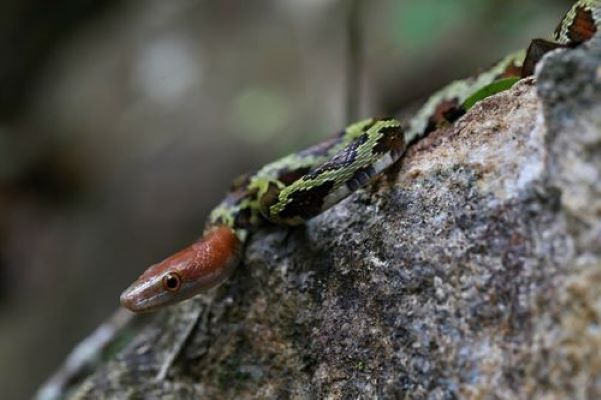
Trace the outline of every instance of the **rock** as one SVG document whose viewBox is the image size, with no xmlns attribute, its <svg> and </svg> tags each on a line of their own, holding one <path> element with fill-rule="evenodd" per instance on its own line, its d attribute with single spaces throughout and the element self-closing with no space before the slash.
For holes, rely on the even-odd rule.
<svg viewBox="0 0 601 400">
<path fill-rule="evenodd" d="M 214 292 L 160 312 L 120 352 L 99 365 L 76 391 L 74 397 L 147 398 L 406 398 L 451 399 L 460 398 L 596 398 L 601 394 L 601 52 L 582 49 L 558 52 L 547 58 L 535 79 L 523 80 L 512 89 L 483 101 L 452 126 L 439 130 L 412 147 L 396 170 L 301 227 L 293 229 L 273 227 L 254 235 L 247 249 L 245 262 L 227 283 Z M 165 361 L 176 355 L 163 380 L 154 380 Z"/>
</svg>

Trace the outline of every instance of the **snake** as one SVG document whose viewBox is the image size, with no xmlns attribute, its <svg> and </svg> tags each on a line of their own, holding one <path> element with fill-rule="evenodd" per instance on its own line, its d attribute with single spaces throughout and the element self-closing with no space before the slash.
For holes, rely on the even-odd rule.
<svg viewBox="0 0 601 400">
<path fill-rule="evenodd" d="M 123 306 L 134 312 L 153 311 L 184 300 L 217 286 L 226 280 L 241 262 L 249 236 L 266 224 L 299 225 L 323 212 L 354 192 L 368 184 L 402 158 L 408 146 L 444 125 L 452 124 L 478 102 L 494 94 L 508 89 L 519 80 L 533 75 L 536 65 L 545 54 L 557 48 L 575 48 L 595 37 L 601 24 L 601 0 L 580 0 L 575 2 L 548 39 L 533 39 L 528 48 L 508 55 L 484 71 L 469 78 L 452 82 L 429 97 L 409 120 L 403 121 L 392 118 L 372 118 L 353 123 L 319 144 L 283 157 L 235 180 L 226 196 L 209 214 L 202 237 L 184 249 L 149 267 L 121 294 L 120 301 Z"/>
</svg>

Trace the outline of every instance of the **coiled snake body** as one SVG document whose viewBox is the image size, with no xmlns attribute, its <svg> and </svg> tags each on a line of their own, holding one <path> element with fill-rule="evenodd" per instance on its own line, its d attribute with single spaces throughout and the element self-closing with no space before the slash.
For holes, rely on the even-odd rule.
<svg viewBox="0 0 601 400">
<path fill-rule="evenodd" d="M 536 64 L 544 54 L 553 49 L 576 47 L 594 37 L 601 21 L 601 0 L 581 0 L 576 2 L 561 21 L 550 40 L 534 39 L 527 50 L 519 51 L 504 58 L 487 71 L 470 78 L 451 83 L 430 97 L 414 116 L 405 124 L 393 119 L 368 119 L 350 125 L 328 140 L 309 148 L 292 154 L 266 165 L 254 173 L 237 180 L 224 200 L 211 212 L 202 239 L 163 261 L 148 268 L 121 296 L 121 304 L 133 311 L 148 311 L 183 300 L 222 282 L 239 263 L 244 245 L 250 233 L 265 222 L 292 225 L 299 224 L 317 215 L 369 182 L 401 157 L 408 145 L 444 124 L 452 123 L 478 101 L 490 95 L 508 88 L 519 79 L 531 75 Z"/>
</svg>

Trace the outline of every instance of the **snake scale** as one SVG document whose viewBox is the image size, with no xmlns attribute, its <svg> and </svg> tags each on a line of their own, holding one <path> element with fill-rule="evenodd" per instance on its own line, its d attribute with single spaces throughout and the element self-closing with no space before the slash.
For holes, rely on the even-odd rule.
<svg viewBox="0 0 601 400">
<path fill-rule="evenodd" d="M 404 123 L 394 119 L 367 119 L 350 125 L 329 139 L 310 148 L 288 155 L 236 180 L 227 196 L 211 213 L 207 221 L 203 237 L 193 244 L 146 270 L 121 296 L 122 305 L 135 312 L 150 311 L 184 300 L 223 282 L 240 261 L 245 243 L 249 235 L 264 223 L 297 225 L 317 215 L 368 183 L 376 176 L 400 159 L 409 145 L 444 124 L 453 123 L 479 100 L 508 88 L 519 79 L 532 75 L 536 64 L 544 54 L 556 48 L 574 48 L 593 38 L 597 32 L 601 19 L 601 0 L 578 0 L 564 16 L 550 39 L 533 39 L 529 48 L 509 55 L 484 72 L 470 78 L 453 82 L 431 96 L 412 118 Z"/>
</svg>

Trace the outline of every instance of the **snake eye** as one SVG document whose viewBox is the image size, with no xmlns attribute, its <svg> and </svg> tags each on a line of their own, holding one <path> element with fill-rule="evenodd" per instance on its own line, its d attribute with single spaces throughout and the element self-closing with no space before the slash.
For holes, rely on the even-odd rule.
<svg viewBox="0 0 601 400">
<path fill-rule="evenodd" d="M 181 285 L 181 278 L 177 273 L 171 272 L 163 276 L 162 281 L 163 286 L 165 290 L 172 292 L 174 292 L 178 291 Z"/>
</svg>

